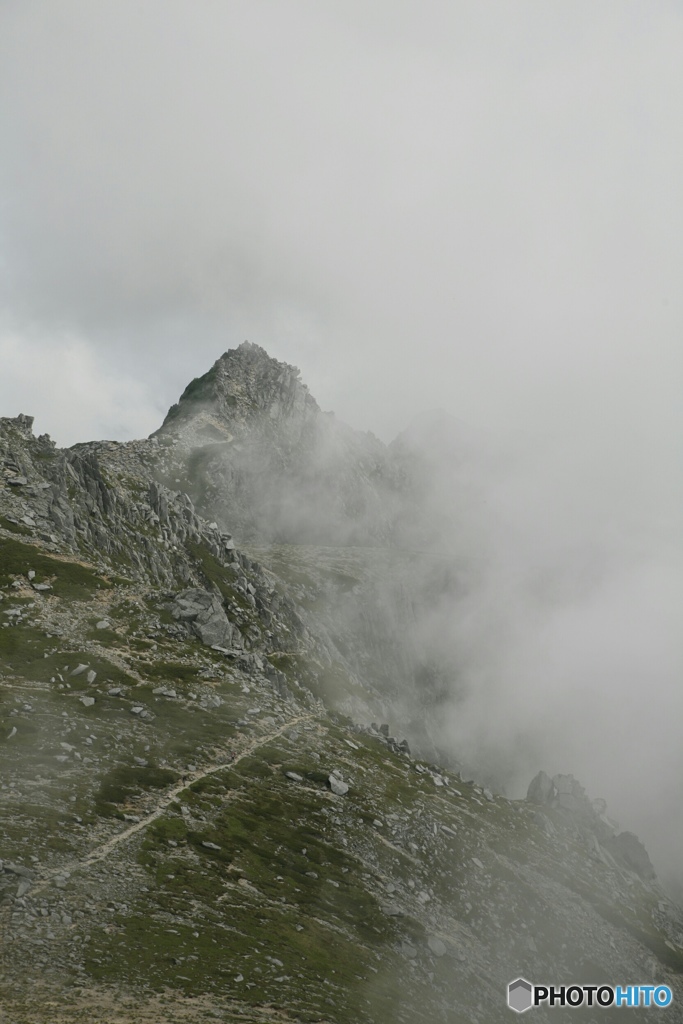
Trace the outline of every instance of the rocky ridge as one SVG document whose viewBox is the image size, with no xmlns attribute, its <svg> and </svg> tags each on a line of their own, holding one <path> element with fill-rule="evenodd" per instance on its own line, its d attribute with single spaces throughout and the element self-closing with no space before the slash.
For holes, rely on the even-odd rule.
<svg viewBox="0 0 683 1024">
<path fill-rule="evenodd" d="M 354 431 L 328 413 L 323 413 L 300 380 L 298 369 L 274 360 L 259 346 L 246 343 L 220 357 L 209 372 L 190 384 L 154 436 L 166 453 L 158 464 L 169 479 L 178 481 L 211 518 L 228 525 L 241 542 L 341 544 L 385 543 L 396 529 L 403 483 L 401 467 L 391 451 L 372 435 Z"/>
<path fill-rule="evenodd" d="M 0 420 L 0 672 L 2 1021 L 110 1020 L 111 1001 L 135 1000 L 121 1020 L 222 1019 L 227 1021 L 446 1022 L 506 1020 L 505 987 L 517 974 L 537 980 L 667 982 L 676 994 L 667 1019 L 680 1020 L 683 919 L 659 886 L 640 840 L 619 829 L 571 776 L 536 776 L 525 801 L 513 801 L 469 779 L 457 762 L 444 762 L 410 721 L 422 705 L 403 707 L 394 698 L 392 679 L 427 664 L 419 645 L 394 643 L 404 620 L 386 622 L 376 595 L 403 587 L 415 553 L 385 546 L 386 506 L 379 520 L 359 517 L 375 548 L 356 548 L 346 496 L 355 489 L 396 497 L 405 484 L 384 448 L 341 428 L 344 487 L 326 491 L 338 545 L 273 545 L 269 532 L 247 547 L 228 519 L 246 514 L 258 493 L 250 480 L 224 505 L 218 499 L 243 465 L 239 451 L 215 491 L 207 491 L 213 450 L 184 489 L 206 426 L 224 433 L 209 444 L 238 445 L 326 490 L 315 469 L 322 415 L 293 370 L 252 346 L 224 356 L 151 439 L 127 443 L 94 442 L 59 451 L 46 436 L 34 438 L 30 417 Z M 371 650 L 382 635 L 399 648 L 382 670 L 386 648 Z M 352 465 L 365 445 L 377 457 L 372 469 Z M 425 575 L 427 600 L 440 570 L 437 564 Z M 456 570 L 439 587 L 465 585 Z"/>
</svg>

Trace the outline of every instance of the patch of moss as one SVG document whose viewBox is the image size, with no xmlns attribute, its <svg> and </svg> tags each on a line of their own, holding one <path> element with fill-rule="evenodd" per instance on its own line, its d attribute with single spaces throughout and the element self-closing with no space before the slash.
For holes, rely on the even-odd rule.
<svg viewBox="0 0 683 1024">
<path fill-rule="evenodd" d="M 20 523 L 16 523 L 0 515 L 0 526 L 12 533 L 28 536 L 31 536 L 31 530 L 27 527 Z"/>
<path fill-rule="evenodd" d="M 29 626 L 20 625 L 0 629 L 0 667 L 4 672 L 46 682 L 61 669 L 67 659 L 63 653 L 59 654 L 54 652 L 55 640 Z"/>
<path fill-rule="evenodd" d="M 85 671 L 73 678 L 69 673 L 80 664 L 85 664 L 97 673 L 97 685 L 104 683 L 114 683 L 122 685 L 135 685 L 135 681 L 122 669 L 103 658 L 81 651 L 67 651 L 55 648 L 55 637 L 49 637 L 32 627 L 20 625 L 7 628 L 0 628 L 0 667 L 4 672 L 34 681 L 47 682 L 61 674 L 72 692 L 90 689 Z"/>
<path fill-rule="evenodd" d="M 108 628 L 102 629 L 92 628 L 86 632 L 86 639 L 95 641 L 104 647 L 121 646 L 127 646 L 127 638 L 117 633 L 113 630 Z"/>
<path fill-rule="evenodd" d="M 196 666 L 175 662 L 146 662 L 138 661 L 135 667 L 144 678 L 172 683 L 177 682 L 196 682 L 198 670 Z"/>
<path fill-rule="evenodd" d="M 210 400 L 213 396 L 214 391 L 213 386 L 216 380 L 217 374 L 215 368 L 211 368 L 208 372 L 201 376 L 192 380 L 187 386 L 181 396 L 179 402 L 171 406 L 162 425 L 161 430 L 177 421 L 181 421 L 192 415 L 197 406 Z"/>
<path fill-rule="evenodd" d="M 338 704 L 342 704 L 345 698 L 352 694 L 362 697 L 366 696 L 363 687 L 352 678 L 340 663 L 335 662 L 325 666 L 309 657 L 289 653 L 269 654 L 268 659 L 273 666 L 290 680 L 299 680 L 317 697 L 321 699 L 329 706 L 333 707 Z"/>
<path fill-rule="evenodd" d="M 38 548 L 12 539 L 0 538 L 0 586 L 10 585 L 13 576 L 26 576 L 30 569 L 36 572 L 35 582 L 51 581 L 53 595 L 73 600 L 88 600 L 97 589 L 108 589 L 113 585 L 92 570 L 78 563 L 54 558 L 42 553 Z"/>
<path fill-rule="evenodd" d="M 113 769 L 103 777 L 94 798 L 98 812 L 108 816 L 113 805 L 122 804 L 145 790 L 166 788 L 178 780 L 179 776 L 172 770 L 152 766 L 120 765 Z"/>
</svg>

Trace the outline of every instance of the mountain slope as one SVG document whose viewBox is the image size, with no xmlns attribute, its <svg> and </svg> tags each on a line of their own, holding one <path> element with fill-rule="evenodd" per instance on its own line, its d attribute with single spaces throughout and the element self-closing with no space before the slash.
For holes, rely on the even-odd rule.
<svg viewBox="0 0 683 1024">
<path fill-rule="evenodd" d="M 534 783 L 528 801 L 512 801 L 462 776 L 455 761 L 439 764 L 429 736 L 429 707 L 438 715 L 440 665 L 409 627 L 417 606 L 468 586 L 464 567 L 395 542 L 411 481 L 389 449 L 323 416 L 293 371 L 252 347 L 238 349 L 188 392 L 155 438 L 125 444 L 93 442 L 62 451 L 32 434 L 30 417 L 0 420 L 0 699 L 2 1015 L 15 1022 L 176 1020 L 377 1022 L 509 1020 L 504 991 L 515 976 L 560 983 L 665 981 L 675 992 L 667 1020 L 682 1020 L 683 923 L 630 839 L 618 840 L 604 813 L 563 777 Z M 319 494 L 329 523 L 309 536 L 304 515 L 290 529 L 283 510 L 303 479 Z M 339 472 L 331 489 L 317 462 L 325 430 L 332 433 Z M 195 447 L 207 425 L 221 432 L 220 451 Z M 268 467 L 270 503 L 260 519 L 262 463 Z M 346 502 L 350 492 L 366 495 L 360 520 Z M 557 1019 L 593 1019 L 580 1011 L 554 1011 Z"/>
</svg>

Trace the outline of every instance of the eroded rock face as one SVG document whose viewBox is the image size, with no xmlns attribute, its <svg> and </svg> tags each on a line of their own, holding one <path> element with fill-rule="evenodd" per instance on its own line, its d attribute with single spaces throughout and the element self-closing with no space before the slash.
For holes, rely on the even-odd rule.
<svg viewBox="0 0 683 1024">
<path fill-rule="evenodd" d="M 548 806 L 561 809 L 591 819 L 599 815 L 592 801 L 587 796 L 585 790 L 572 775 L 562 774 L 557 774 L 551 779 L 544 771 L 540 771 L 530 783 L 527 794 L 527 801 L 543 806 Z"/>
<path fill-rule="evenodd" d="M 608 849 L 616 859 L 635 872 L 642 878 L 646 880 L 651 880 L 655 878 L 655 872 L 645 847 L 635 834 L 626 831 L 612 838 L 608 845 Z"/>
<path fill-rule="evenodd" d="M 208 646 L 233 647 L 239 636 L 239 631 L 230 623 L 220 599 L 217 595 L 198 588 L 189 588 L 176 595 L 173 602 L 172 615 L 177 621 L 184 622 L 190 631 Z"/>
<path fill-rule="evenodd" d="M 551 779 L 544 771 L 540 771 L 529 784 L 526 801 L 544 808 L 567 813 L 583 829 L 589 829 L 598 850 L 606 850 L 618 863 L 634 872 L 645 881 L 652 881 L 656 875 L 645 847 L 635 834 L 628 832 L 618 833 L 618 826 L 608 818 L 606 801 L 602 798 L 590 799 L 584 789 L 572 775 L 557 774 Z"/>
<path fill-rule="evenodd" d="M 541 805 L 545 805 L 550 803 L 555 793 L 554 787 L 551 779 L 544 771 L 540 771 L 531 782 L 528 788 L 527 799 L 530 802 Z"/>
</svg>

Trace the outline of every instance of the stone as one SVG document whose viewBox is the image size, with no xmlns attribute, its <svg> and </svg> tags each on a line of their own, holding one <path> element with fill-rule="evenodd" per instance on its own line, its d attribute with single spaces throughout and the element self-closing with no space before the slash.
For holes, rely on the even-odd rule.
<svg viewBox="0 0 683 1024">
<path fill-rule="evenodd" d="M 436 936 L 430 935 L 427 940 L 427 944 L 433 955 L 440 958 L 446 954 L 447 948 L 443 941 Z"/>
<path fill-rule="evenodd" d="M 94 683 L 97 676 L 97 673 L 93 670 L 89 670 L 86 677 L 88 684 Z"/>
<path fill-rule="evenodd" d="M 95 698 L 88 696 L 84 696 L 80 698 L 80 701 L 84 706 L 89 707 L 95 704 Z"/>
<path fill-rule="evenodd" d="M 4 870 L 26 879 L 31 880 L 34 878 L 34 872 L 30 869 L 22 865 L 11 862 L 4 862 Z"/>
<path fill-rule="evenodd" d="M 285 776 L 289 779 L 298 783 L 303 782 L 303 777 L 296 773 L 291 771 L 286 771 Z"/>
<path fill-rule="evenodd" d="M 109 629 L 111 624 L 107 619 L 102 619 L 96 623 L 96 629 L 99 630 Z"/>
<path fill-rule="evenodd" d="M 205 848 L 218 851 L 222 848 L 220 846 L 212 842 L 208 841 L 202 841 L 201 845 Z"/>
<path fill-rule="evenodd" d="M 233 640 L 234 630 L 226 614 L 221 601 L 217 595 L 201 589 L 192 588 L 181 592 L 175 596 L 172 609 L 172 615 L 177 621 L 184 622 L 188 629 L 205 644 L 209 646 L 221 646 L 229 649 Z"/>
<path fill-rule="evenodd" d="M 583 788 L 572 775 L 558 774 L 554 776 L 552 781 L 558 795 L 571 795 L 578 799 L 585 797 L 585 791 Z"/>
<path fill-rule="evenodd" d="M 331 791 L 337 795 L 342 796 L 349 792 L 349 786 L 335 775 L 331 773 L 328 777 L 328 781 Z"/>
<path fill-rule="evenodd" d="M 25 476 L 15 476 L 9 478 L 7 482 L 11 486 L 25 486 L 29 483 Z"/>
<path fill-rule="evenodd" d="M 45 583 L 32 583 L 33 589 L 39 592 L 43 592 L 52 590 L 52 585 Z"/>
<path fill-rule="evenodd" d="M 74 670 L 69 673 L 70 678 L 76 677 L 80 675 L 84 672 L 88 670 L 89 666 L 85 664 L 79 664 Z"/>
<path fill-rule="evenodd" d="M 635 834 L 627 831 L 610 838 L 606 844 L 608 851 L 620 862 L 645 880 L 652 880 L 656 877 L 654 869 L 646 850 L 642 843 Z"/>
<path fill-rule="evenodd" d="M 544 805 L 550 803 L 555 794 L 555 788 L 553 783 L 549 776 L 543 771 L 539 771 L 529 785 L 526 800 L 539 805 Z"/>
<path fill-rule="evenodd" d="M 581 801 L 574 794 L 568 793 L 559 793 L 556 799 L 556 805 L 562 809 L 574 813 L 578 813 L 581 811 L 582 807 Z"/>
</svg>

